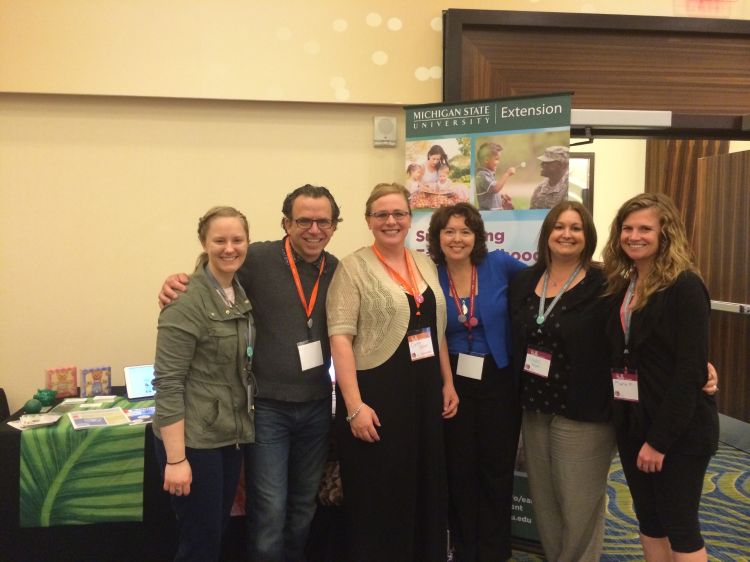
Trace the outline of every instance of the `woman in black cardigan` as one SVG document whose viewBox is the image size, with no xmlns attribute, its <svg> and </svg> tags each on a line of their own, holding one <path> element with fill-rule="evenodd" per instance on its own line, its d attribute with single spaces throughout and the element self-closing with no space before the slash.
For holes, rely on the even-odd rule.
<svg viewBox="0 0 750 562">
<path fill-rule="evenodd" d="M 606 284 L 602 270 L 591 262 L 597 239 L 591 214 L 580 203 L 565 201 L 552 208 L 542 224 L 538 245 L 539 260 L 534 266 L 517 274 L 510 287 L 514 371 L 520 375 L 524 449 L 536 524 L 547 559 L 559 562 L 597 562 L 602 554 L 608 473 L 615 446 L 614 428 L 611 423 L 610 356 L 604 329 L 608 313 L 608 302 L 601 297 Z"/>
<path fill-rule="evenodd" d="M 618 447 L 639 522 L 642 543 L 646 560 L 707 561 L 707 555 L 699 529 L 698 510 L 704 477 L 710 457 L 716 451 L 718 442 L 718 416 L 714 398 L 701 391 L 706 379 L 710 303 L 707 291 L 692 261 L 683 224 L 672 201 L 662 194 L 641 194 L 627 201 L 616 214 L 604 253 L 607 293 L 614 296 L 616 306 L 606 328 L 614 353 L 612 374 Z"/>
</svg>

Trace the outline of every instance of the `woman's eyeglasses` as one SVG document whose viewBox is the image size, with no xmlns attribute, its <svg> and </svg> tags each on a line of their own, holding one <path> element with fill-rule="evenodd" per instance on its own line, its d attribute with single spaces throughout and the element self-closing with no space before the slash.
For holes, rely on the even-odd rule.
<svg viewBox="0 0 750 562">
<path fill-rule="evenodd" d="M 411 215 L 411 213 L 406 211 L 397 210 L 391 212 L 385 211 L 371 212 L 367 215 L 378 221 L 386 221 L 390 215 L 397 221 L 401 221 L 405 219 Z"/>
</svg>

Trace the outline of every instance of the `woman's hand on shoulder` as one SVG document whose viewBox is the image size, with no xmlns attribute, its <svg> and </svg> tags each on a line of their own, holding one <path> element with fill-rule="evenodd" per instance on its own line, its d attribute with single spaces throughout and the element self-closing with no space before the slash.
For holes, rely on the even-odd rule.
<svg viewBox="0 0 750 562">
<path fill-rule="evenodd" d="M 381 426 L 376 412 L 366 404 L 362 404 L 358 412 L 349 423 L 353 435 L 358 439 L 372 443 L 381 440 L 376 428 Z"/>
<path fill-rule="evenodd" d="M 189 462 L 186 458 L 184 461 L 173 465 L 167 464 L 165 467 L 163 489 L 172 495 L 179 496 L 184 496 L 189 495 L 192 481 L 192 470 Z"/>
<path fill-rule="evenodd" d="M 189 282 L 189 276 L 184 273 L 177 273 L 169 276 L 165 281 L 158 296 L 159 307 L 162 308 L 177 299 L 180 293 L 184 293 L 187 289 L 187 286 Z"/>
<path fill-rule="evenodd" d="M 710 396 L 715 395 L 718 391 L 718 374 L 713 364 L 709 362 L 707 364 L 707 381 L 701 390 L 706 394 Z"/>
<path fill-rule="evenodd" d="M 455 388 L 452 384 L 448 385 L 444 384 L 442 389 L 443 397 L 443 407 L 442 416 L 445 420 L 454 417 L 457 413 L 459 399 Z"/>
</svg>

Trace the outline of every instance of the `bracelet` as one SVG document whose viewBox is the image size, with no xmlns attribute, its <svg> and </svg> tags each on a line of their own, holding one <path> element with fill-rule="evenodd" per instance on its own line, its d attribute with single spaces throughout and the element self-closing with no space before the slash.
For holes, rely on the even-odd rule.
<svg viewBox="0 0 750 562">
<path fill-rule="evenodd" d="M 166 464 L 169 465 L 175 465 L 180 464 L 188 459 L 185 458 L 187 457 L 183 457 L 182 459 L 178 461 L 172 462 L 167 461 Z"/>
<path fill-rule="evenodd" d="M 356 417 L 364 405 L 363 401 L 354 412 L 353 414 L 346 416 L 346 422 L 349 423 Z"/>
</svg>

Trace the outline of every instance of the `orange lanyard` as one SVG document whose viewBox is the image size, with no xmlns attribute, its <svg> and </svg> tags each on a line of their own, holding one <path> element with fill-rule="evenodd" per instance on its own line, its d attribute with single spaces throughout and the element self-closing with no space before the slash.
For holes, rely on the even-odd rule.
<svg viewBox="0 0 750 562">
<path fill-rule="evenodd" d="M 287 237 L 285 241 L 285 249 L 292 275 L 295 283 L 299 298 L 306 315 L 308 328 L 312 328 L 312 314 L 316 303 L 320 280 L 323 273 L 325 262 L 325 255 L 322 257 L 317 280 L 316 281 L 312 291 L 309 304 L 306 298 L 303 290 L 300 278 L 293 255 L 289 238 Z"/>
<path fill-rule="evenodd" d="M 413 268 L 406 249 L 404 249 L 404 256 L 409 274 L 411 284 L 407 283 L 396 270 L 386 263 L 385 259 L 375 245 L 373 244 L 372 248 L 375 254 L 391 276 L 407 293 L 413 296 L 416 306 L 416 316 L 422 315 L 419 309 L 424 299 L 423 295 L 419 292 L 414 273 Z"/>
</svg>

